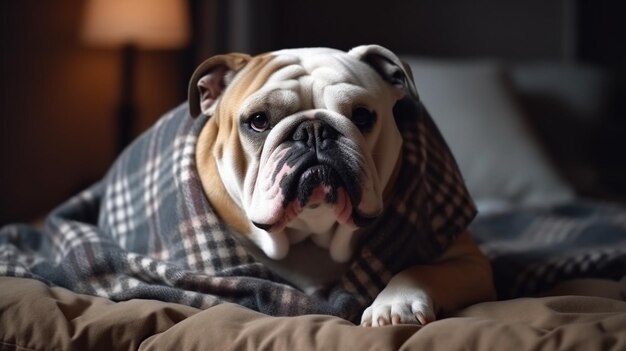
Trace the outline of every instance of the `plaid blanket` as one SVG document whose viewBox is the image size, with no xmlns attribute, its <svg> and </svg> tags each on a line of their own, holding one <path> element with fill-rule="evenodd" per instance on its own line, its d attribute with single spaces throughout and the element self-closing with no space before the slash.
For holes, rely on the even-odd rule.
<svg viewBox="0 0 626 351">
<path fill-rule="evenodd" d="M 515 208 L 498 214 L 478 216 L 470 227 L 483 252 L 490 258 L 494 271 L 494 278 L 499 298 L 510 298 L 540 294 L 559 282 L 577 278 L 602 278 L 616 280 L 626 277 L 626 209 L 618 205 L 582 200 L 538 208 Z"/>
<path fill-rule="evenodd" d="M 51 285 L 59 285 L 80 293 L 103 296 L 117 301 L 135 298 L 155 299 L 206 308 L 224 301 L 234 302 L 271 315 L 292 315 L 312 313 L 332 314 L 357 322 L 363 309 L 368 306 L 395 273 L 411 265 L 430 262 L 439 256 L 475 216 L 475 209 L 464 185 L 455 162 L 440 134 L 425 110 L 419 105 L 402 107 L 421 109 L 415 119 L 398 121 L 403 135 L 403 160 L 396 191 L 392 196 L 383 216 L 372 226 L 360 233 L 362 244 L 356 253 L 347 272 L 336 285 L 322 288 L 307 294 L 295 288 L 261 264 L 245 250 L 240 236 L 219 220 L 205 198 L 195 166 L 195 144 L 207 117 L 192 119 L 185 104 L 167 114 L 137 140 L 120 156 L 104 179 L 60 206 L 51 213 L 42 229 L 19 225 L 8 226 L 0 230 L 0 275 L 34 278 Z"/>
</svg>

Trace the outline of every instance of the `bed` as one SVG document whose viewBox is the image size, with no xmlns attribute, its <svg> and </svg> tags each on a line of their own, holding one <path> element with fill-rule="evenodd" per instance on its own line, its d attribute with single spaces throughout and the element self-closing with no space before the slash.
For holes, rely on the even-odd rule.
<svg viewBox="0 0 626 351">
<path fill-rule="evenodd" d="M 129 350 L 214 349 L 218 350 L 323 349 L 402 350 L 425 348 L 440 350 L 467 349 L 626 350 L 626 208 L 618 204 L 578 197 L 571 185 L 564 181 L 526 124 L 526 118 L 511 89 L 512 70 L 491 61 L 443 62 L 414 57 L 404 57 L 414 73 L 420 95 L 456 157 L 469 189 L 479 208 L 479 214 L 470 227 L 481 248 L 492 261 L 499 300 L 470 306 L 422 327 L 406 325 L 377 328 L 363 328 L 346 319 L 320 314 L 296 316 L 273 316 L 215 297 L 229 288 L 223 285 L 217 290 L 205 290 L 199 281 L 173 273 L 166 257 L 157 257 L 149 263 L 139 256 L 132 270 L 135 295 L 125 294 L 129 285 L 85 287 L 76 284 L 71 280 L 82 273 L 78 270 L 58 270 L 67 274 L 51 282 L 40 275 L 68 264 L 64 256 L 16 255 L 20 252 L 42 250 L 45 242 L 38 229 L 30 226 L 9 226 L 0 233 L 0 350 Z M 71 236 L 73 227 L 81 223 L 67 222 L 60 241 L 50 241 L 71 254 L 78 240 L 94 240 L 88 227 L 80 237 Z M 112 252 L 109 257 L 90 266 L 89 274 L 120 271 L 111 264 L 118 256 Z M 88 190 L 57 209 L 61 211 L 78 201 L 88 205 L 94 201 Z M 87 222 L 98 213 L 85 205 L 80 218 Z M 185 283 L 181 294 L 179 285 L 167 286 L 173 280 Z"/>
</svg>

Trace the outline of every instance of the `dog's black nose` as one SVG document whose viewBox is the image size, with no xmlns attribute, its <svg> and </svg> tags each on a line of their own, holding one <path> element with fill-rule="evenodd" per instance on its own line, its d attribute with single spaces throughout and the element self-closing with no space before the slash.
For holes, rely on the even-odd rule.
<svg viewBox="0 0 626 351">
<path fill-rule="evenodd" d="M 253 225 L 260 229 L 267 231 L 272 227 L 272 224 L 263 224 L 252 221 Z"/>
<path fill-rule="evenodd" d="M 332 127 L 325 122 L 320 120 L 308 120 L 300 123 L 292 135 L 292 140 L 306 144 L 309 148 L 320 147 L 324 148 L 329 140 L 337 140 L 339 134 L 337 130 Z"/>
</svg>

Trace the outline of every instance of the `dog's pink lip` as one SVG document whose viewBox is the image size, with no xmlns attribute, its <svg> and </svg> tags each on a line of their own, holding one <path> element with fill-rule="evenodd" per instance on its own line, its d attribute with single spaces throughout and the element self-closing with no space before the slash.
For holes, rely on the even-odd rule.
<svg viewBox="0 0 626 351">
<path fill-rule="evenodd" d="M 282 189 L 283 195 L 284 206 L 299 196 L 300 189 L 309 185 L 307 180 L 319 183 L 324 183 L 335 188 L 343 187 L 349 196 L 352 203 L 358 204 L 361 200 L 361 192 L 359 175 L 348 164 L 349 162 L 342 160 L 335 162 L 330 161 L 327 157 L 320 158 L 312 152 L 300 158 L 294 163 L 289 165 L 289 172 L 283 172 L 282 170 L 277 174 L 283 174 L 290 175 L 290 178 L 281 177 L 279 181 L 275 181 L 276 184 L 280 183 Z"/>
<path fill-rule="evenodd" d="M 332 204 L 337 221 L 342 224 L 351 227 L 355 229 L 367 226 L 373 223 L 380 215 L 380 213 L 374 214 L 363 214 L 357 209 L 353 207 L 351 200 L 344 188 L 339 188 L 337 191 L 337 199 L 336 203 Z M 253 223 L 258 227 L 271 233 L 275 233 L 282 232 L 290 222 L 299 216 L 305 209 L 311 205 L 315 207 L 323 205 L 323 201 L 318 201 L 326 192 L 321 189 L 325 186 L 319 185 L 313 193 L 303 208 L 298 199 L 292 200 L 284 210 L 279 220 L 274 223 L 268 224 Z"/>
</svg>

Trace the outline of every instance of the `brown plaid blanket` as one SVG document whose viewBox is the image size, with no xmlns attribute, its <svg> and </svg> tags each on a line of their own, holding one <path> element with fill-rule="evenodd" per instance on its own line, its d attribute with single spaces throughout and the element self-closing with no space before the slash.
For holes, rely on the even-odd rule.
<svg viewBox="0 0 626 351">
<path fill-rule="evenodd" d="M 395 273 L 411 265 L 432 261 L 444 250 L 459 232 L 465 229 L 475 215 L 475 210 L 452 156 L 434 124 L 421 105 L 398 107 L 419 109 L 415 119 L 398 121 L 404 138 L 403 161 L 396 189 L 383 215 L 374 225 L 360 233 L 362 244 L 356 253 L 348 271 L 338 284 L 307 294 L 293 287 L 258 262 L 246 252 L 239 236 L 218 219 L 204 195 L 195 166 L 195 144 L 206 117 L 192 119 L 185 105 L 167 114 L 137 140 L 120 156 L 104 179 L 51 212 L 43 229 L 13 224 L 0 230 L 0 275 L 34 278 L 53 286 L 62 286 L 77 292 L 121 300 L 135 298 L 154 299 L 205 308 L 225 301 L 234 302 L 271 315 L 292 315 L 314 313 L 332 314 L 355 321 Z"/>
</svg>

